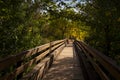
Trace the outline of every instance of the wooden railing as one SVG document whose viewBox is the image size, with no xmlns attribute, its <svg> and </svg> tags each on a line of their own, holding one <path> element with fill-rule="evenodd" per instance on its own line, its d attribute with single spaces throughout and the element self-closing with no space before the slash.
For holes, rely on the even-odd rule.
<svg viewBox="0 0 120 80">
<path fill-rule="evenodd" d="M 37 47 L 23 52 L 16 55 L 12 55 L 3 59 L 0 60 L 0 80 L 39 80 L 43 78 L 43 76 L 49 68 L 51 65 L 54 59 L 56 59 L 56 58 L 60 52 L 61 52 L 65 45 L 65 40 L 57 40 L 59 41 L 54 41 Z"/>
<path fill-rule="evenodd" d="M 75 40 L 74 43 L 74 48 L 76 52 L 76 54 L 79 58 L 80 61 L 83 61 L 79 63 L 81 64 L 80 65 L 85 68 L 81 68 L 84 70 L 82 70 L 85 80 L 120 80 L 120 66 L 116 66 L 118 65 L 110 58 L 101 53 L 96 50 L 92 48 L 86 44 L 80 41 Z M 96 74 L 98 74 L 97 78 L 96 79 Z M 91 71 L 93 67 L 94 71 Z M 91 65 L 92 67 L 89 66 Z"/>
</svg>

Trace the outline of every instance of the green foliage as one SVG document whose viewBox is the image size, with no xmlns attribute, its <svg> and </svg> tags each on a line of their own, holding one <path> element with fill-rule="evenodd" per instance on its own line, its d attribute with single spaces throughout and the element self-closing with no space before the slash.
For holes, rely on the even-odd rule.
<svg viewBox="0 0 120 80">
<path fill-rule="evenodd" d="M 119 44 L 120 44 L 119 39 L 120 41 L 120 30 L 119 26 L 120 24 L 119 20 L 120 12 L 118 7 L 120 7 L 120 5 L 118 5 L 119 1 L 112 0 L 114 1 L 106 0 L 92 0 L 94 1 L 90 1 L 86 2 L 86 5 L 82 5 L 80 6 L 81 10 L 85 13 L 83 14 L 81 14 L 81 20 L 85 22 L 85 23 L 87 23 L 85 24 L 90 26 L 90 30 L 88 31 L 89 35 L 85 39 L 86 42 L 98 49 L 104 53 L 108 56 L 109 56 L 115 59 L 117 56 L 117 60 L 119 60 L 120 53 L 119 55 L 119 53 L 120 45 L 116 45 Z"/>
<path fill-rule="evenodd" d="M 82 0 L 78 3 L 77 0 L 73 0 L 73 2 L 67 3 L 63 1 L 55 0 L 17 0 L 11 1 L 13 0 L 0 0 L 0 37 L 0 56 L 2 57 L 8 55 L 15 54 L 24 50 L 52 41 L 57 39 L 70 38 L 76 38 L 78 39 L 86 42 L 92 46 L 98 49 L 107 55 L 115 59 L 119 62 L 120 54 L 119 55 L 120 49 L 120 27 L 119 29 L 120 21 L 120 12 L 119 7 L 120 9 L 119 1 L 111 0 Z"/>
<path fill-rule="evenodd" d="M 11 54 L 15 54 L 24 50 L 40 45 L 42 43 L 41 40 L 42 37 L 40 33 L 41 28 L 43 24 L 41 23 L 46 21 L 44 20 L 46 19 L 42 19 L 43 15 L 39 12 L 38 13 L 39 6 L 36 2 L 32 2 L 32 0 L 27 1 L 21 0 L 13 0 L 15 1 L 9 0 L 0 0 L 1 9 L 0 10 L 0 37 L 0 57 L 3 57 Z M 42 5 L 42 2 L 41 3 Z"/>
</svg>

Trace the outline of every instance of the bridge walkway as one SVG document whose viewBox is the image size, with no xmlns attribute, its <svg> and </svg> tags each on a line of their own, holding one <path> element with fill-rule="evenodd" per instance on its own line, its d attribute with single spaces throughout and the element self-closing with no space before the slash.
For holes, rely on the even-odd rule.
<svg viewBox="0 0 120 80">
<path fill-rule="evenodd" d="M 0 60 L 0 80 L 120 80 L 120 68 L 118 64 L 113 60 L 109 57 L 100 52 L 81 41 L 74 40 L 74 43 L 72 40 L 68 40 L 64 39 L 65 40 L 59 40 L 48 43 L 34 48 L 29 50 L 24 51 L 15 55 L 11 55 L 5 58 L 1 59 Z"/>
<path fill-rule="evenodd" d="M 76 59 L 72 56 L 74 56 L 73 53 L 73 49 L 72 42 L 71 42 L 68 44 L 67 45 L 60 54 L 54 62 L 52 66 L 45 76 L 44 76 L 43 80 L 84 80 L 82 74 L 82 72 L 78 64 L 77 63 Z"/>
</svg>

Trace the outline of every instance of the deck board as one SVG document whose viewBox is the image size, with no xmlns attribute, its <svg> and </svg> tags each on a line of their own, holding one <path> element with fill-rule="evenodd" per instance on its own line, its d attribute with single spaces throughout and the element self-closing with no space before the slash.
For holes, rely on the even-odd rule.
<svg viewBox="0 0 120 80">
<path fill-rule="evenodd" d="M 65 47 L 58 57 L 54 62 L 52 66 L 45 76 L 44 76 L 43 80 L 79 80 L 79 79 L 75 79 L 76 75 L 75 77 L 76 71 L 76 67 L 74 65 L 77 63 L 74 63 L 73 54 L 73 49 L 72 44 L 70 44 L 66 47 Z M 80 79 L 83 80 L 81 77 Z"/>
</svg>

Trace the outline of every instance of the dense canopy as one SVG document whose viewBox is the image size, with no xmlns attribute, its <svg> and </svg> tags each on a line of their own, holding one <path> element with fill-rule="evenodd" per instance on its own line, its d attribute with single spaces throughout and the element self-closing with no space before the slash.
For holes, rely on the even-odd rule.
<svg viewBox="0 0 120 80">
<path fill-rule="evenodd" d="M 0 57 L 4 57 L 12 54 L 16 54 L 24 50 L 26 50 L 45 43 L 55 40 L 67 38 L 72 38 L 84 41 L 85 42 L 95 48 L 114 59 L 118 62 L 120 63 L 120 11 L 120 2 L 117 0 L 0 0 Z"/>
</svg>

